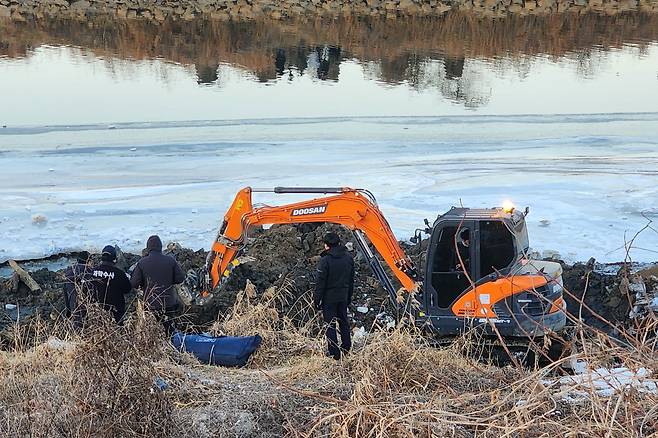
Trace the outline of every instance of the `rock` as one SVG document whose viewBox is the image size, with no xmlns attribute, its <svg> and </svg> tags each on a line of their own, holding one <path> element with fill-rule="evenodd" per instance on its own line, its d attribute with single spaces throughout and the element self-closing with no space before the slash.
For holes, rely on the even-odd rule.
<svg viewBox="0 0 658 438">
<path fill-rule="evenodd" d="M 11 11 L 8 7 L 4 6 L 0 6 L 0 18 L 10 18 L 11 16 Z"/>
<path fill-rule="evenodd" d="M 183 20 L 190 21 L 194 19 L 195 17 L 195 15 L 192 9 L 190 8 L 188 8 L 182 15 L 181 17 Z"/>
<path fill-rule="evenodd" d="M 397 9 L 406 13 L 412 13 L 418 10 L 418 6 L 415 4 L 413 0 L 400 0 L 400 2 Z"/>
<path fill-rule="evenodd" d="M 41 226 L 45 226 L 48 220 L 48 219 L 45 215 L 41 214 L 37 214 L 32 216 L 32 223 L 35 225 Z"/>
<path fill-rule="evenodd" d="M 560 260 L 561 257 L 559 252 L 552 250 L 544 250 L 541 255 L 542 259 L 559 260 Z"/>
<path fill-rule="evenodd" d="M 646 280 L 646 279 L 650 279 L 652 277 L 658 277 L 658 264 L 655 265 L 644 269 L 643 269 L 638 272 L 639 275 Z"/>
<path fill-rule="evenodd" d="M 84 0 L 80 0 L 73 2 L 70 6 L 71 9 L 76 10 L 84 10 L 88 9 L 91 5 L 90 1 Z"/>
<path fill-rule="evenodd" d="M 25 18 L 18 10 L 14 10 L 11 15 L 11 19 L 18 22 L 23 22 L 27 20 Z"/>
<path fill-rule="evenodd" d="M 237 436 L 243 436 L 245 437 L 252 436 L 256 428 L 256 423 L 253 414 L 247 411 L 239 413 L 234 424 L 234 431 Z"/>
</svg>

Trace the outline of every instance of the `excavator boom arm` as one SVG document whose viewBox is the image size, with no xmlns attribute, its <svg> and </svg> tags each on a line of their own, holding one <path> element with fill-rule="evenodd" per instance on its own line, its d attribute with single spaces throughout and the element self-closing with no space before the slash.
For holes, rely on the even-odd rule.
<svg viewBox="0 0 658 438">
<path fill-rule="evenodd" d="M 215 289 L 229 276 L 232 269 L 238 264 L 236 257 L 241 249 L 246 245 L 249 228 L 263 225 L 328 222 L 342 225 L 352 230 L 355 234 L 357 241 L 380 281 L 389 282 L 383 286 L 393 295 L 392 286 L 381 266 L 370 250 L 363 236 L 365 235 L 407 291 L 415 291 L 418 287 L 418 274 L 413 263 L 400 246 L 392 232 L 388 223 L 379 209 L 373 196 L 367 191 L 348 188 L 295 188 L 253 189 L 248 187 L 239 191 L 224 217 L 224 221 L 213 244 L 206 262 L 209 288 Z M 312 193 L 329 195 L 324 197 L 278 206 L 262 206 L 254 208 L 252 201 L 252 192 L 295 193 Z"/>
</svg>

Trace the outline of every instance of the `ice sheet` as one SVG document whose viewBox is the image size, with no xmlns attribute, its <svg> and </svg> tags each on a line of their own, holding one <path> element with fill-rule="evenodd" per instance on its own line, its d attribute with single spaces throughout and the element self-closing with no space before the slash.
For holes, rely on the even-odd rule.
<svg viewBox="0 0 658 438">
<path fill-rule="evenodd" d="M 532 207 L 528 220 L 532 248 L 557 251 L 567 260 L 619 261 L 625 258 L 624 243 L 658 214 L 658 113 L 635 114 L 492 116 L 330 118 L 220 121 L 8 128 L 0 131 L 0 260 L 35 258 L 72 250 L 97 250 L 110 242 L 130 251 L 139 251 L 152 232 L 194 248 L 208 247 L 221 218 L 237 190 L 244 186 L 350 186 L 371 189 L 399 239 L 407 239 L 426 217 L 431 220 L 454 205 L 481 207 L 500 205 L 504 199 L 511 199 L 518 205 Z M 630 255 L 634 261 L 658 260 L 658 233 L 655 226 L 640 234 Z M 256 194 L 255 202 L 284 203 L 301 197 Z"/>
</svg>

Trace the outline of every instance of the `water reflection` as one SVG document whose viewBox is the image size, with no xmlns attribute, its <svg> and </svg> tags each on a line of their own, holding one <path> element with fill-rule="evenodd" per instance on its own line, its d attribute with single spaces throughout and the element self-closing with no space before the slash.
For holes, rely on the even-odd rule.
<svg viewBox="0 0 658 438">
<path fill-rule="evenodd" d="M 11 22 L 0 23 L 0 58 L 28 59 L 43 46 L 72 46 L 82 48 L 67 54 L 90 63 L 102 60 L 110 74 L 124 73 L 124 83 L 141 68 L 138 61 L 148 61 L 159 73 L 163 82 L 180 73 L 166 63 L 176 63 L 200 89 L 226 89 L 235 85 L 236 71 L 242 72 L 241 81 L 277 86 L 287 82 L 298 86 L 306 81 L 326 85 L 350 82 L 351 91 L 344 88 L 347 98 L 368 81 L 420 95 L 429 92 L 466 110 L 494 107 L 496 91 L 507 85 L 499 79 L 526 81 L 534 70 L 533 89 L 545 92 L 547 75 L 554 79 L 559 72 L 546 70 L 545 66 L 567 60 L 578 78 L 595 78 L 610 69 L 609 59 L 615 52 L 632 50 L 634 59 L 658 54 L 653 48 L 658 40 L 658 15 L 636 13 L 611 16 L 566 14 L 488 19 L 452 12 L 439 19 L 381 20 L 343 20 L 290 22 L 268 21 L 238 22 L 200 21 L 156 24 L 139 21 L 113 21 L 107 18 L 98 18 L 90 22 L 65 21 Z M 515 102 L 496 113 L 536 112 L 535 108 L 525 109 Z M 646 111 L 646 106 L 628 106 L 605 108 L 609 111 Z M 442 114 L 429 102 L 417 114 Z M 351 114 L 379 115 L 384 113 L 353 110 Z M 337 109 L 317 115 L 345 115 Z M 568 78 L 570 88 L 580 88 L 573 78 Z M 393 108 L 402 97 L 396 97 L 389 105 Z M 556 113 L 556 107 L 538 110 Z M 648 88 L 656 86 L 653 81 L 642 85 Z M 597 102 L 590 105 L 598 111 Z"/>
<path fill-rule="evenodd" d="M 560 57 L 574 54 L 586 64 L 593 52 L 635 45 L 642 50 L 658 39 L 658 15 L 637 13 L 613 16 L 565 14 L 527 17 L 511 16 L 504 19 L 484 19 L 453 12 L 439 19 L 387 20 L 344 20 L 294 22 L 169 22 L 161 26 L 139 21 L 112 21 L 102 17 L 93 22 L 43 21 L 26 23 L 0 22 L 0 55 L 11 57 L 25 57 L 33 48 L 46 44 L 69 45 L 87 48 L 97 55 L 136 59 L 162 58 L 179 63 L 195 65 L 200 84 L 216 83 L 218 63 L 228 63 L 241 66 L 253 72 L 260 82 L 264 82 L 296 72 L 302 74 L 307 71 L 319 80 L 337 80 L 341 62 L 346 59 L 357 59 L 362 62 L 377 62 L 381 66 L 379 79 L 388 83 L 409 82 L 416 86 L 424 64 L 429 60 L 441 60 L 445 78 L 449 80 L 463 77 L 466 57 L 494 59 L 510 56 L 547 55 L 551 57 Z"/>
</svg>

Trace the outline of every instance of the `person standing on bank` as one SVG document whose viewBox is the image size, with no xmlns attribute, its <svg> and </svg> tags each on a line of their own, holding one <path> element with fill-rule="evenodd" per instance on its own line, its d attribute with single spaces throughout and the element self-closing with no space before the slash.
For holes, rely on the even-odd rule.
<svg viewBox="0 0 658 438">
<path fill-rule="evenodd" d="M 65 274 L 64 297 L 66 309 L 66 316 L 70 318 L 75 327 L 81 327 L 85 311 L 84 306 L 87 296 L 87 291 L 90 278 L 90 272 L 91 268 L 87 265 L 90 254 L 86 251 L 82 251 L 77 255 L 75 264 L 67 268 Z"/>
<path fill-rule="evenodd" d="M 121 269 L 115 266 L 117 256 L 115 246 L 108 245 L 103 248 L 101 256 L 101 262 L 91 270 L 92 281 L 95 293 L 95 299 L 99 304 L 112 313 L 116 322 L 122 324 L 125 313 L 125 294 L 131 293 L 132 287 L 130 281 L 126 273 Z"/>
<path fill-rule="evenodd" d="M 167 255 L 162 254 L 162 240 L 156 235 L 148 237 L 146 249 L 148 254 L 138 262 L 131 276 L 131 284 L 136 289 L 141 289 L 144 294 L 144 298 L 147 309 L 154 313 L 162 323 L 168 335 L 174 334 L 173 319 L 177 316 L 179 304 L 174 285 L 182 283 L 186 279 L 180 266 L 174 258 Z"/>
<path fill-rule="evenodd" d="M 350 325 L 347 315 L 347 310 L 352 298 L 354 285 L 354 260 L 341 243 L 339 237 L 336 233 L 328 232 L 323 239 L 325 250 L 319 263 L 317 281 L 314 296 L 314 302 L 317 309 L 322 311 L 324 321 L 327 325 L 326 332 L 328 344 L 328 355 L 338 360 L 341 356 L 349 351 L 351 347 L 351 332 Z M 336 321 L 339 326 L 341 341 L 340 348 L 337 339 Z"/>
</svg>

